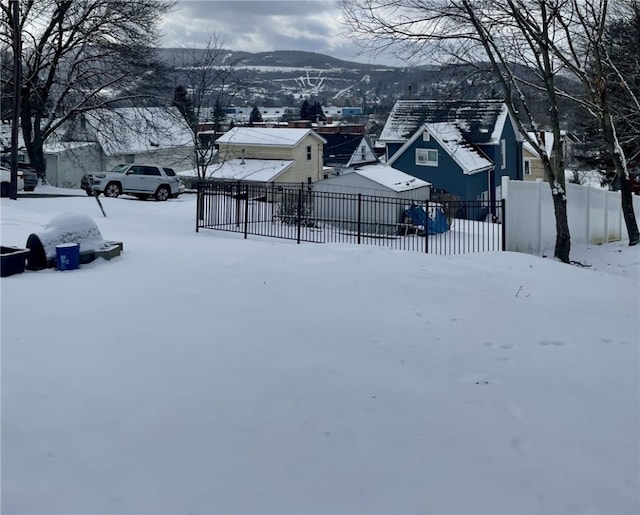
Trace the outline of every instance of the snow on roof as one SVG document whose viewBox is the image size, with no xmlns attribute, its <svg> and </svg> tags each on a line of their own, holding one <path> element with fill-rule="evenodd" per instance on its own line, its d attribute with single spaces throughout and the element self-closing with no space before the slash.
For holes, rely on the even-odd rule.
<svg viewBox="0 0 640 515">
<path fill-rule="evenodd" d="M 324 139 L 310 129 L 300 128 L 273 128 L 251 127 L 234 127 L 228 131 L 215 141 L 219 144 L 248 145 L 287 146 L 295 146 L 309 134 L 312 134 L 324 143 L 327 143 Z"/>
<path fill-rule="evenodd" d="M 465 138 L 458 127 L 452 123 L 442 122 L 436 123 L 426 124 L 415 132 L 411 138 L 389 159 L 388 164 L 390 165 L 409 148 L 426 131 L 435 139 L 447 154 L 451 156 L 460 167 L 465 174 L 471 174 L 484 171 L 494 166 L 494 164 L 478 150 L 466 142 Z"/>
<path fill-rule="evenodd" d="M 459 129 L 454 124 L 444 122 L 425 125 L 425 127 L 462 169 L 465 174 L 482 171 L 492 167 L 493 163 L 470 145 L 466 143 L 464 137 Z"/>
<path fill-rule="evenodd" d="M 206 174 L 207 178 L 242 180 L 258 182 L 271 182 L 292 165 L 294 161 L 290 160 L 232 159 L 220 164 L 209 165 Z M 179 175 L 194 177 L 198 175 L 196 169 L 184 172 L 180 172 Z"/>
<path fill-rule="evenodd" d="M 548 156 L 551 156 L 553 147 L 554 140 L 554 136 L 553 132 L 549 131 L 544 131 L 544 143 L 545 151 Z M 524 144 L 524 148 L 531 153 L 537 156 L 541 155 L 540 154 L 537 147 L 535 147 L 525 140 Z M 536 132 L 527 132 L 529 137 L 536 141 Z"/>
<path fill-rule="evenodd" d="M 86 113 L 86 119 L 90 126 L 94 128 L 96 138 L 106 155 L 129 154 L 136 154 L 191 145 L 193 145 L 193 136 L 190 129 L 177 109 L 161 107 L 148 107 L 146 108 L 128 108 L 100 109 Z"/>
<path fill-rule="evenodd" d="M 80 148 L 87 147 L 97 144 L 94 142 L 82 142 L 80 141 L 66 142 L 55 141 L 51 143 L 45 143 L 43 146 L 43 150 L 45 154 L 54 154 L 70 150 L 74 150 Z"/>
<path fill-rule="evenodd" d="M 505 121 L 508 115 L 506 105 L 499 100 L 463 101 L 414 100 L 398 100 L 394 105 L 380 136 L 379 141 L 403 143 L 411 137 L 419 127 L 426 123 L 450 122 L 456 125 L 467 139 L 476 143 L 497 143 Z"/>
<path fill-rule="evenodd" d="M 430 186 L 430 183 L 410 175 L 386 165 L 371 164 L 356 168 L 352 172 L 366 178 L 394 191 L 399 192 L 406 191 L 423 187 Z"/>
</svg>

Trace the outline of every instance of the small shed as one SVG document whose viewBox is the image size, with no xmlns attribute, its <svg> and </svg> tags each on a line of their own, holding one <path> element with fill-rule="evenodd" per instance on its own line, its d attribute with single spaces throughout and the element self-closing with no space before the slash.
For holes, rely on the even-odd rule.
<svg viewBox="0 0 640 515">
<path fill-rule="evenodd" d="M 388 166 L 381 164 L 373 164 L 354 168 L 338 175 L 318 182 L 314 185 L 314 190 L 318 191 L 370 195 L 424 202 L 430 199 L 431 184 L 427 182 Z"/>
<path fill-rule="evenodd" d="M 337 225 L 346 230 L 355 230 L 358 226 L 361 231 L 372 234 L 391 235 L 398 233 L 398 224 L 402 223 L 404 212 L 412 205 L 429 200 L 431 185 L 427 182 L 390 167 L 381 165 L 366 165 L 349 172 L 317 182 L 313 186 L 313 190 L 318 193 L 320 198 L 316 200 L 314 207 L 316 218 L 330 224 Z"/>
</svg>

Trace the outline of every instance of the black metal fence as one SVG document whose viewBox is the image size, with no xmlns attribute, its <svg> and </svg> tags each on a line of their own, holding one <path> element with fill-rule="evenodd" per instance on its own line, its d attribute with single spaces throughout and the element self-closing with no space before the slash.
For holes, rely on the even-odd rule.
<svg viewBox="0 0 640 515">
<path fill-rule="evenodd" d="M 455 254 L 504 250 L 504 201 L 415 201 L 400 198 L 320 191 L 316 191 L 313 184 L 286 183 L 264 184 L 245 182 L 208 180 L 199 182 L 197 189 L 196 231 L 202 228 L 243 233 L 245 238 L 249 235 L 254 235 L 320 243 L 331 242 L 376 245 L 396 249 L 438 254 Z"/>
</svg>

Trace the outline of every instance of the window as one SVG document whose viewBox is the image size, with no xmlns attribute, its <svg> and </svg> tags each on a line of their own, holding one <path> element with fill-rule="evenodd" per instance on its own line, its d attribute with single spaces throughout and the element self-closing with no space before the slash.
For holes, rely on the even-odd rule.
<svg viewBox="0 0 640 515">
<path fill-rule="evenodd" d="M 364 160 L 366 159 L 366 147 L 363 145 L 360 150 L 361 150 L 361 159 Z"/>
<path fill-rule="evenodd" d="M 425 149 L 417 148 L 416 151 L 416 165 L 425 166 L 431 166 L 438 167 L 438 151 L 431 149 Z"/>
<path fill-rule="evenodd" d="M 525 160 L 524 163 L 524 175 L 530 175 L 531 173 L 531 161 L 529 160 Z"/>
<path fill-rule="evenodd" d="M 125 163 L 133 163 L 135 158 L 136 157 L 132 154 L 126 154 L 125 157 Z"/>
<path fill-rule="evenodd" d="M 141 166 L 142 172 L 143 170 L 143 175 L 148 176 L 161 176 L 161 173 L 159 169 L 155 167 L 149 166 Z"/>
<path fill-rule="evenodd" d="M 506 142 L 503 138 L 500 142 L 500 152 L 501 164 L 501 168 L 504 169 L 506 168 Z"/>
<path fill-rule="evenodd" d="M 312 156 L 312 148 L 309 144 L 306 148 L 307 158 L 307 160 L 311 160 Z"/>
<path fill-rule="evenodd" d="M 429 132 L 425 130 L 423 133 L 423 141 L 427 141 L 426 142 L 430 141 L 430 134 Z"/>
<path fill-rule="evenodd" d="M 176 176 L 175 172 L 173 169 L 169 168 L 163 168 L 164 171 L 167 176 L 171 176 L 172 177 Z"/>
</svg>

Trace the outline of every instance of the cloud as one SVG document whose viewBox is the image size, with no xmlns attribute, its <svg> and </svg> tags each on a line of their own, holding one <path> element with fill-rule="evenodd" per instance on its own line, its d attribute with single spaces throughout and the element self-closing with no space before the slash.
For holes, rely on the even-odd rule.
<svg viewBox="0 0 640 515">
<path fill-rule="evenodd" d="M 226 48 L 251 52 L 261 52 L 277 50 L 301 50 L 315 52 L 346 60 L 374 62 L 366 56 L 358 56 L 358 47 L 340 34 L 343 28 L 340 22 L 341 10 L 338 0 L 200 0 L 180 0 L 175 11 L 167 16 L 162 26 L 163 36 L 162 45 L 166 47 L 203 47 L 213 33 L 222 39 L 222 44 Z"/>
</svg>

